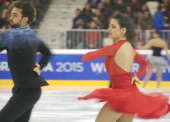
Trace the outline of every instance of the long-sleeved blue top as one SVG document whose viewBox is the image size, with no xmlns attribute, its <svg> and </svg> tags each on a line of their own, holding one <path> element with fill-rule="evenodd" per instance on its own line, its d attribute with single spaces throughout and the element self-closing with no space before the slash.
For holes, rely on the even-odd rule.
<svg viewBox="0 0 170 122">
<path fill-rule="evenodd" d="M 14 86 L 19 87 L 25 87 L 34 88 L 44 86 L 49 84 L 45 81 L 45 79 L 40 76 L 37 75 L 33 70 L 35 66 L 36 60 L 36 53 L 39 52 L 43 54 L 43 56 L 39 63 L 41 65 L 41 69 L 42 68 L 46 65 L 48 61 L 51 56 L 50 50 L 48 49 L 30 28 L 29 26 L 24 26 L 24 27 L 12 29 L 5 31 L 0 34 L 0 50 L 1 52 L 4 48 L 5 49 L 7 50 L 8 62 L 9 67 L 11 72 L 14 83 Z"/>
<path fill-rule="evenodd" d="M 165 30 L 166 29 L 165 24 L 164 17 L 163 19 L 164 15 L 164 14 L 160 12 L 159 12 L 155 14 L 154 17 L 154 28 L 160 30 Z"/>
</svg>

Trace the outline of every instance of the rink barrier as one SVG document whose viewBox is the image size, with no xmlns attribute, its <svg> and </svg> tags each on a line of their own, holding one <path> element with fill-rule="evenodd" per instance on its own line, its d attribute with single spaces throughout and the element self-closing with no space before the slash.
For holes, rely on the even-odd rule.
<svg viewBox="0 0 170 122">
<path fill-rule="evenodd" d="M 42 73 L 42 76 L 47 80 L 51 87 L 52 86 L 101 86 L 105 87 L 109 86 L 110 80 L 105 69 L 104 64 L 104 58 L 99 59 L 91 61 L 92 62 L 83 62 L 81 59 L 82 55 L 90 51 L 95 51 L 93 50 L 56 50 L 52 49 L 51 51 L 53 55 L 52 59 L 49 61 L 48 66 L 47 65 Z M 13 85 L 12 79 L 10 75 L 9 69 L 7 67 L 7 62 L 6 51 L 4 51 L 0 53 L 0 82 L 0 86 L 9 86 Z M 161 83 L 161 87 L 170 87 L 170 77 L 169 73 L 170 71 L 170 67 L 169 67 L 163 71 L 163 80 Z M 152 50 L 137 50 L 140 54 L 144 55 L 146 58 L 152 54 Z M 156 85 L 155 72 L 147 86 L 151 87 L 155 87 Z M 134 65 L 135 68 L 132 68 L 132 70 L 136 71 L 139 65 L 135 64 Z M 166 52 L 162 51 L 162 55 L 166 58 L 165 53 Z M 38 54 L 37 54 L 38 60 L 41 56 L 42 55 Z M 143 85 L 143 76 L 140 80 Z M 58 65 L 57 67 L 53 65 Z M 138 85 L 139 87 L 142 85 Z M 90 67 L 91 64 L 91 69 Z M 84 69 L 83 71 L 81 70 Z"/>
<path fill-rule="evenodd" d="M 98 49 L 109 44 L 113 44 L 114 42 L 114 40 L 108 38 L 108 34 L 109 34 L 107 29 L 77 29 L 59 30 L 55 30 L 37 29 L 33 29 L 38 37 L 50 48 L 53 49 L 89 49 L 93 44 L 93 48 Z M 136 40 L 134 44 L 135 45 L 142 45 L 146 44 L 149 40 L 153 38 L 152 35 L 152 34 L 154 30 L 145 30 L 147 31 L 136 30 Z M 162 34 L 161 33 L 161 38 L 167 42 L 167 45 L 169 49 L 170 47 L 170 42 L 169 44 L 170 36 L 170 30 L 161 30 Z M 0 29 L 0 33 L 1 32 L 5 31 L 5 29 Z"/>
<path fill-rule="evenodd" d="M 79 80 L 75 81 L 71 80 L 47 80 L 47 81 L 49 84 L 49 86 L 88 86 L 86 87 L 92 86 L 105 87 L 109 87 L 110 83 L 110 81 L 106 80 L 107 81 L 103 81 L 95 80 L 97 81 L 91 80 L 92 81 L 88 80 Z M 13 81 L 11 80 L 7 80 L 1 79 L 0 82 L 0 86 L 13 86 Z M 146 87 L 156 87 L 157 83 L 156 81 L 150 81 L 148 82 Z M 160 86 L 163 87 L 170 87 L 170 82 L 168 81 L 162 81 Z M 143 83 L 143 81 L 140 81 L 141 85 L 136 83 L 136 84 L 138 87 L 142 87 Z"/>
</svg>

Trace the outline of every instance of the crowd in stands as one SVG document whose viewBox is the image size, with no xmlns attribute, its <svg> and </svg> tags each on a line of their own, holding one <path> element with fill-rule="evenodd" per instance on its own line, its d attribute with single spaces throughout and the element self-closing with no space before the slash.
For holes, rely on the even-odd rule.
<svg viewBox="0 0 170 122">
<path fill-rule="evenodd" d="M 170 29 L 170 14 L 169 16 L 170 8 L 170 1 L 168 0 L 154 0 L 159 2 L 158 12 L 154 13 L 156 14 L 152 16 L 146 3 L 147 2 L 151 0 L 87 0 L 87 2 L 84 7 L 83 10 L 77 9 L 76 12 L 76 16 L 73 20 L 73 24 L 72 28 L 75 29 L 82 25 L 83 29 L 107 29 L 108 27 L 109 22 L 113 15 L 120 12 L 128 15 L 132 18 L 136 27 L 136 29 L 149 30 L 156 28 L 155 29 L 165 30 L 166 29 Z M 91 23 L 93 23 L 94 26 L 91 26 Z"/>
<path fill-rule="evenodd" d="M 32 27 L 30 28 L 37 29 L 39 25 L 41 20 L 42 20 L 44 14 L 43 14 L 47 9 L 48 3 L 49 5 L 49 0 L 0 0 L 0 29 L 10 29 L 11 27 L 9 20 L 10 14 L 11 16 L 11 11 L 13 7 L 12 8 L 12 3 L 15 1 L 26 1 L 30 3 L 34 6 L 36 15 L 35 20 L 30 26 Z"/>
<path fill-rule="evenodd" d="M 137 40 L 140 44 L 138 45 L 143 45 L 146 40 L 145 30 L 151 30 L 155 29 L 160 30 L 165 30 L 170 29 L 170 0 L 87 0 L 87 2 L 84 7 L 83 10 L 77 9 L 76 12 L 75 10 L 76 16 L 73 20 L 73 24 L 72 29 L 107 29 L 109 25 L 109 23 L 113 16 L 118 13 L 123 13 L 129 16 L 133 21 L 137 31 Z M 107 37 L 102 32 L 96 31 L 97 32 L 87 31 L 89 32 L 83 34 L 85 38 L 80 40 L 80 38 L 83 32 L 77 32 L 71 32 L 69 33 L 74 33 L 74 38 L 67 37 L 67 48 L 80 48 L 80 44 L 81 45 L 81 49 L 86 48 L 90 49 L 101 48 L 102 46 L 102 40 Z M 157 10 L 155 14 L 151 14 L 149 7 L 146 3 L 150 1 L 156 1 L 158 4 Z M 167 36 L 167 33 L 163 35 Z M 77 39 L 76 41 L 73 39 Z M 99 47 L 96 45 L 100 45 Z"/>
</svg>

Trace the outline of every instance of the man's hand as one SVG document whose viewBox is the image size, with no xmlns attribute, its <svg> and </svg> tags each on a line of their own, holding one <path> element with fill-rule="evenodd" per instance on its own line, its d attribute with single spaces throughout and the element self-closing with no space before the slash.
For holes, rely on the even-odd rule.
<svg viewBox="0 0 170 122">
<path fill-rule="evenodd" d="M 36 63 L 35 66 L 36 67 L 32 70 L 37 73 L 38 76 L 40 76 L 41 70 L 41 66 L 40 65 Z"/>
</svg>

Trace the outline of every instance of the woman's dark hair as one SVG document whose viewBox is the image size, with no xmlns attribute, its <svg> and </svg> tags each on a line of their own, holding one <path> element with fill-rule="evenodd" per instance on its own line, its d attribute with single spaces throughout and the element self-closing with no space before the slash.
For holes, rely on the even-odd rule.
<svg viewBox="0 0 170 122">
<path fill-rule="evenodd" d="M 154 33 L 158 34 L 160 36 L 162 32 L 159 30 L 155 30 Z"/>
<path fill-rule="evenodd" d="M 134 25 L 132 21 L 129 16 L 121 13 L 119 13 L 115 15 L 114 14 L 113 19 L 119 20 L 118 21 L 118 22 L 120 26 L 120 28 L 126 28 L 126 31 L 125 36 L 129 42 L 133 43 L 135 40 L 136 34 Z"/>
<path fill-rule="evenodd" d="M 30 24 L 33 22 L 35 15 L 34 17 L 35 12 L 33 7 L 28 3 L 24 1 L 16 1 L 15 3 L 14 1 L 13 7 L 15 7 L 21 9 L 22 9 L 22 13 L 21 11 L 22 17 L 28 17 L 29 19 L 27 23 Z"/>
</svg>

